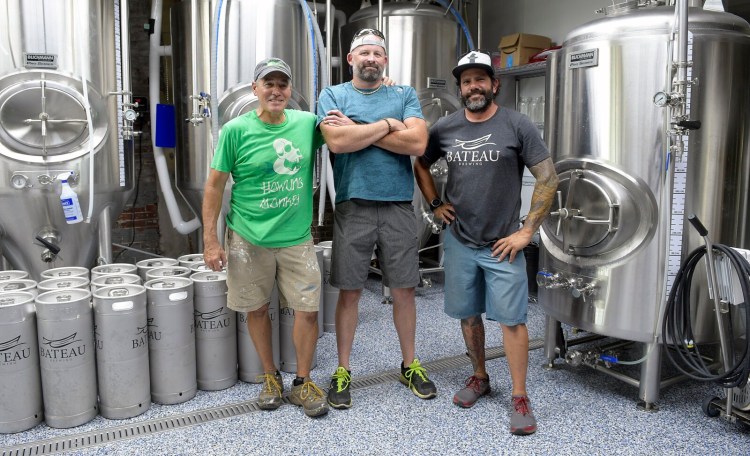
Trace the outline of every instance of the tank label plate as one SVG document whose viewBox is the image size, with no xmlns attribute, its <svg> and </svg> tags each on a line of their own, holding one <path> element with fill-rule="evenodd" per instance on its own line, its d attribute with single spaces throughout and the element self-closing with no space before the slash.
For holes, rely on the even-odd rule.
<svg viewBox="0 0 750 456">
<path fill-rule="evenodd" d="M 428 77 L 427 80 L 427 88 L 432 89 L 446 89 L 447 87 L 447 80 L 443 79 Z"/>
<path fill-rule="evenodd" d="M 25 68 L 34 68 L 57 69 L 58 66 L 57 61 L 57 54 L 32 53 L 23 53 L 24 65 Z"/>
<path fill-rule="evenodd" d="M 597 66 L 598 64 L 598 49 L 590 49 L 588 50 L 580 51 L 568 54 L 568 68 L 570 69 Z"/>
</svg>

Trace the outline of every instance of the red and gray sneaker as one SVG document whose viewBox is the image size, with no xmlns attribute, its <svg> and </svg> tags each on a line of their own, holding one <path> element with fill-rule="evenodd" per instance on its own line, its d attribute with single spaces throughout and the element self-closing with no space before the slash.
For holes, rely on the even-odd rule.
<svg viewBox="0 0 750 456">
<path fill-rule="evenodd" d="M 465 387 L 456 393 L 453 398 L 453 403 L 464 408 L 469 408 L 473 406 L 479 397 L 489 394 L 491 391 L 489 378 L 482 378 L 472 375 L 465 381 Z"/>
<path fill-rule="evenodd" d="M 525 396 L 513 396 L 511 403 L 510 432 L 515 435 L 530 435 L 537 431 L 537 423 L 532 411 L 528 397 L 524 395 Z"/>
</svg>

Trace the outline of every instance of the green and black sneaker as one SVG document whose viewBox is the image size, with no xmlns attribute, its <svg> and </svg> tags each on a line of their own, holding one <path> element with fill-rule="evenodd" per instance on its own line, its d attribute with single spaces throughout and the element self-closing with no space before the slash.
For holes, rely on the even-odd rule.
<svg viewBox="0 0 750 456">
<path fill-rule="evenodd" d="M 421 366 L 419 360 L 415 358 L 408 368 L 401 366 L 401 371 L 400 382 L 407 386 L 415 395 L 423 399 L 430 399 L 435 397 L 437 393 L 436 385 L 427 377 L 427 373 L 425 368 Z"/>
<path fill-rule="evenodd" d="M 351 376 L 350 372 L 343 367 L 339 366 L 331 378 L 330 387 L 327 394 L 327 401 L 330 406 L 337 409 L 349 409 L 352 405 L 350 390 Z"/>
</svg>

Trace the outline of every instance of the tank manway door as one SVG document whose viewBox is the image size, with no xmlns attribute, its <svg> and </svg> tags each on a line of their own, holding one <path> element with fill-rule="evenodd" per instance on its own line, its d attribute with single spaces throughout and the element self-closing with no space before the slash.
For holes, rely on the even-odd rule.
<svg viewBox="0 0 750 456">
<path fill-rule="evenodd" d="M 558 187 L 557 198 L 550 215 L 543 224 L 543 235 L 549 241 L 544 243 L 550 253 L 560 260 L 569 261 L 571 256 L 576 256 L 576 263 L 583 265 L 596 265 L 620 260 L 636 251 L 650 239 L 655 231 L 657 218 L 656 203 L 651 191 L 640 179 L 630 176 L 607 164 L 585 160 L 565 160 L 556 165 L 560 182 Z"/>
<path fill-rule="evenodd" d="M 57 156 L 57 161 L 73 159 L 87 152 L 83 146 L 89 138 L 84 100 L 80 88 L 80 81 L 60 75 L 32 73 L 22 73 L 9 76 L 0 80 L 0 154 L 19 160 L 41 162 L 50 157 Z M 93 88 L 89 87 L 90 98 L 93 106 L 100 97 Z M 93 112 L 95 128 L 102 128 L 102 120 Z"/>
</svg>

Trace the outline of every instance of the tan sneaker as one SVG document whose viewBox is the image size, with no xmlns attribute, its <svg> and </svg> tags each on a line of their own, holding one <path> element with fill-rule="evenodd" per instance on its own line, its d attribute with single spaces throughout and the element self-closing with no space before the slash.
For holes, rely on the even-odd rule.
<svg viewBox="0 0 750 456">
<path fill-rule="evenodd" d="M 328 413 L 329 408 L 326 399 L 325 393 L 313 382 L 308 378 L 306 378 L 302 384 L 292 387 L 291 392 L 288 397 L 289 401 L 293 404 L 303 407 L 304 413 L 310 417 L 317 417 Z"/>
<path fill-rule="evenodd" d="M 258 407 L 264 410 L 274 410 L 280 407 L 283 401 L 282 397 L 283 389 L 283 381 L 281 375 L 278 373 L 274 374 L 264 373 L 256 378 L 263 381 L 263 386 L 258 397 Z"/>
</svg>

